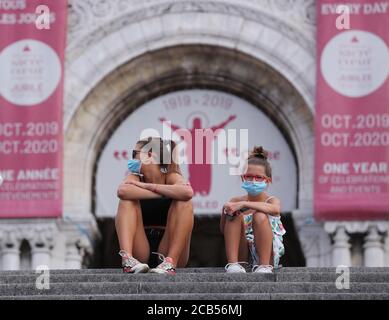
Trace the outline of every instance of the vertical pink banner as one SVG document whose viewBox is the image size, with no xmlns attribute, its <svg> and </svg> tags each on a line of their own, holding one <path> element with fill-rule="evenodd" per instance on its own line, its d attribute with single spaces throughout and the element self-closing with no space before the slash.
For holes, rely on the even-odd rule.
<svg viewBox="0 0 389 320">
<path fill-rule="evenodd" d="M 341 13 L 335 12 L 339 1 L 319 0 L 317 4 L 317 84 L 316 101 L 315 164 L 314 201 L 315 217 L 319 220 L 356 220 L 389 218 L 389 48 L 389 1 L 354 0 L 348 4 L 348 10 Z M 350 29 L 342 29 L 342 24 L 347 27 L 347 17 L 343 14 L 349 12 Z"/>
<path fill-rule="evenodd" d="M 64 57 L 66 38 L 67 12 L 67 0 L 13 0 L 9 1 L 0 1 L 0 173 L 5 181 L 0 187 L 0 217 L 7 218 L 40 217 L 58 217 L 62 215 L 62 203 L 63 107 Z"/>
</svg>

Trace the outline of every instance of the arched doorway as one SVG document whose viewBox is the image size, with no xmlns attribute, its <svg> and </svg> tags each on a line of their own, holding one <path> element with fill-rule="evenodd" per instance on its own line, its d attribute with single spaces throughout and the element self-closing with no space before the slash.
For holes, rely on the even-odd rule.
<svg viewBox="0 0 389 320">
<path fill-rule="evenodd" d="M 67 138 L 69 159 L 86 154 L 84 150 L 93 150 L 84 156 L 87 160 L 82 175 L 91 179 L 81 181 L 82 193 L 90 192 L 89 212 L 95 212 L 96 199 L 94 190 L 97 165 L 105 146 L 116 130 L 130 114 L 152 99 L 174 92 L 193 89 L 212 90 L 232 95 L 260 109 L 282 135 L 290 149 L 296 164 L 296 176 L 297 194 L 295 204 L 296 208 L 301 208 L 301 200 L 307 196 L 307 180 L 311 174 L 310 169 L 307 165 L 308 158 L 303 155 L 312 151 L 309 143 L 312 136 L 312 115 L 302 96 L 286 78 L 265 63 L 246 54 L 230 49 L 214 46 L 187 45 L 165 48 L 144 54 L 119 67 L 105 78 L 87 97 L 75 114 L 69 125 Z M 84 146 L 93 146 L 88 149 Z"/>
<path fill-rule="evenodd" d="M 243 162 L 254 145 L 261 145 L 268 150 L 273 169 L 273 183 L 268 192 L 282 199 L 283 217 L 289 234 L 285 237 L 288 252 L 294 251 L 291 257 L 301 256 L 294 246 L 298 246 L 298 240 L 290 241 L 295 231 L 286 214 L 296 209 L 298 183 L 296 162 L 293 150 L 282 133 L 269 117 L 261 111 L 261 106 L 254 106 L 241 98 L 225 92 L 207 89 L 192 89 L 175 91 L 161 95 L 140 106 L 125 119 L 112 134 L 104 147 L 96 164 L 94 199 L 93 208 L 102 232 L 103 240 L 100 251 L 106 252 L 100 259 L 102 266 L 116 266 L 118 246 L 116 235 L 114 231 L 114 219 L 119 201 L 114 195 L 119 184 L 123 179 L 127 171 L 127 162 L 131 157 L 131 149 L 139 139 L 154 136 L 175 140 L 180 148 L 181 171 L 191 184 L 195 194 L 193 199 L 195 218 L 195 225 L 189 266 L 218 266 L 225 265 L 223 237 L 218 228 L 221 208 L 230 198 L 243 194 L 240 185 L 240 177 L 233 172 L 238 165 L 237 152 Z M 178 129 L 186 129 L 192 139 L 183 141 L 174 131 Z M 210 130 L 207 142 L 195 135 L 198 128 Z M 204 147 L 210 156 L 208 160 L 213 163 L 207 164 L 203 153 Z M 158 212 L 151 212 L 149 217 L 144 216 L 144 221 L 153 221 L 153 216 Z M 200 150 L 203 163 L 194 164 Z M 294 262 L 284 258 L 286 265 L 290 265 Z M 154 219 L 155 223 L 161 219 Z"/>
</svg>

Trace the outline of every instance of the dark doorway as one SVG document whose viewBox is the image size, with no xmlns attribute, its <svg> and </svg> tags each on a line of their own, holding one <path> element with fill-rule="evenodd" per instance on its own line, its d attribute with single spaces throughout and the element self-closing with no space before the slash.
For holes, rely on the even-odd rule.
<svg viewBox="0 0 389 320">
<path fill-rule="evenodd" d="M 194 228 L 191 241 L 191 250 L 188 267 L 224 267 L 226 263 L 223 235 L 219 231 L 219 216 L 196 216 Z M 106 218 L 97 220 L 102 239 L 95 249 L 95 254 L 91 268 L 121 268 L 121 262 L 119 254 L 119 246 L 115 228 L 114 218 Z M 284 237 L 285 253 L 280 262 L 283 266 L 288 267 L 305 266 L 305 260 L 293 221 L 291 213 L 283 213 L 281 218 L 284 226 L 287 231 Z M 158 245 L 163 233 L 154 227 L 163 225 L 166 221 L 166 217 L 155 218 L 154 208 L 162 208 L 159 206 L 152 206 L 142 207 L 145 224 L 147 223 L 146 234 L 149 240 L 152 251 L 157 251 Z M 158 263 L 154 254 L 151 258 L 150 265 L 154 266 Z"/>
</svg>

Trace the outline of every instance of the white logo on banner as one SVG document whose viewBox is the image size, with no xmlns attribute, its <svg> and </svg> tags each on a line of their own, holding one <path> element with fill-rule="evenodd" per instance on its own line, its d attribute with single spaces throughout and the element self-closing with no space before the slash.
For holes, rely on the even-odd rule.
<svg viewBox="0 0 389 320">
<path fill-rule="evenodd" d="M 273 168 L 273 179 L 274 183 L 269 190 L 270 194 L 277 196 L 281 199 L 283 212 L 295 209 L 297 192 L 297 170 L 293 155 L 285 139 L 279 130 L 269 118 L 257 108 L 241 98 L 222 92 L 196 89 L 175 92 L 161 96 L 146 103 L 128 116 L 113 134 L 104 149 L 98 163 L 96 183 L 96 216 L 115 216 L 118 202 L 116 195 L 117 188 L 127 172 L 127 162 L 131 157 L 131 151 L 135 145 L 136 141 L 149 135 L 180 141 L 180 137 L 175 134 L 171 137 L 172 132 L 178 129 L 185 129 L 192 133 L 196 130 L 207 129 L 215 133 L 215 138 L 211 140 L 209 150 L 213 150 L 215 156 L 213 164 L 206 163 L 196 164 L 188 161 L 180 165 L 185 178 L 189 179 L 195 194 L 193 198 L 194 210 L 196 214 L 219 214 L 223 204 L 228 201 L 231 197 L 244 194 L 241 184 L 240 176 L 230 175 L 230 170 L 233 165 L 231 159 L 247 154 L 248 150 L 241 150 L 242 146 L 240 139 L 246 137 L 244 133 L 247 132 L 249 150 L 255 145 L 261 145 L 270 152 L 270 162 Z M 199 145 L 196 136 L 192 134 L 192 146 Z M 183 156 L 188 156 L 188 148 L 183 147 Z M 225 165 L 219 161 L 227 156 Z M 224 133 L 215 130 L 225 131 L 226 139 L 221 139 Z M 236 132 L 236 136 L 227 134 L 230 131 Z M 196 158 L 192 151 L 192 159 Z"/>
<path fill-rule="evenodd" d="M 381 38 L 371 32 L 351 30 L 340 33 L 328 42 L 323 51 L 321 58 L 321 71 L 326 81 L 332 89 L 342 95 L 353 98 L 359 98 L 370 94 L 377 90 L 386 80 L 389 74 L 389 51 L 387 46 Z"/>
<path fill-rule="evenodd" d="M 42 103 L 52 95 L 56 89 L 60 81 L 62 72 L 60 59 L 54 50 L 49 46 L 43 42 L 31 39 L 26 39 L 15 42 L 4 49 L 0 54 L 0 94 L 11 103 L 20 106 L 30 106 Z"/>
</svg>

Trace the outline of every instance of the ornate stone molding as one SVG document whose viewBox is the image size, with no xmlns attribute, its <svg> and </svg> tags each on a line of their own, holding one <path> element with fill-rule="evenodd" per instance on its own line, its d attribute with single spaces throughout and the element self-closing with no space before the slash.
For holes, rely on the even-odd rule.
<svg viewBox="0 0 389 320">
<path fill-rule="evenodd" d="M 32 220 L 30 223 L 23 223 L 25 222 L 11 224 L 7 223 L 0 224 L 0 244 L 4 247 L 13 247 L 18 248 L 22 240 L 27 240 L 32 248 L 39 247 L 46 247 L 50 249 L 52 248 L 55 242 L 55 235 L 57 234 L 58 230 L 55 222 L 44 223 L 36 221 L 35 224 Z"/>
<path fill-rule="evenodd" d="M 85 35 L 90 34 L 87 38 L 85 45 L 90 46 L 96 36 L 96 31 L 100 33 L 102 28 L 107 32 L 114 32 L 119 27 L 141 21 L 156 16 L 178 13 L 182 14 L 195 12 L 237 15 L 248 20 L 260 21 L 270 27 L 277 27 L 274 23 L 275 17 L 278 21 L 278 27 L 290 35 L 291 39 L 301 42 L 301 38 L 298 34 L 307 37 L 314 37 L 315 25 L 315 0 L 251 0 L 187 1 L 177 1 L 151 0 L 147 1 L 129 0 L 95 0 L 83 1 L 71 0 L 68 20 L 69 30 L 68 35 L 69 47 L 78 46 L 73 43 L 81 39 L 85 40 Z"/>
<path fill-rule="evenodd" d="M 344 227 L 347 232 L 351 234 L 354 233 L 366 233 L 370 227 L 375 227 L 381 233 L 386 233 L 389 229 L 389 223 L 386 221 L 330 221 L 324 223 L 324 228 L 327 233 L 331 234 L 335 233 L 336 229 L 340 227 Z"/>
<path fill-rule="evenodd" d="M 385 259 L 384 240 L 388 237 L 389 223 L 386 221 L 333 221 L 324 223 L 324 230 L 332 237 L 334 242 L 333 246 L 333 264 L 337 265 L 340 262 L 351 261 L 348 241 L 353 234 L 360 233 L 365 234 L 362 247 L 363 249 L 363 262 L 365 267 L 381 267 L 385 265 Z"/>
</svg>

